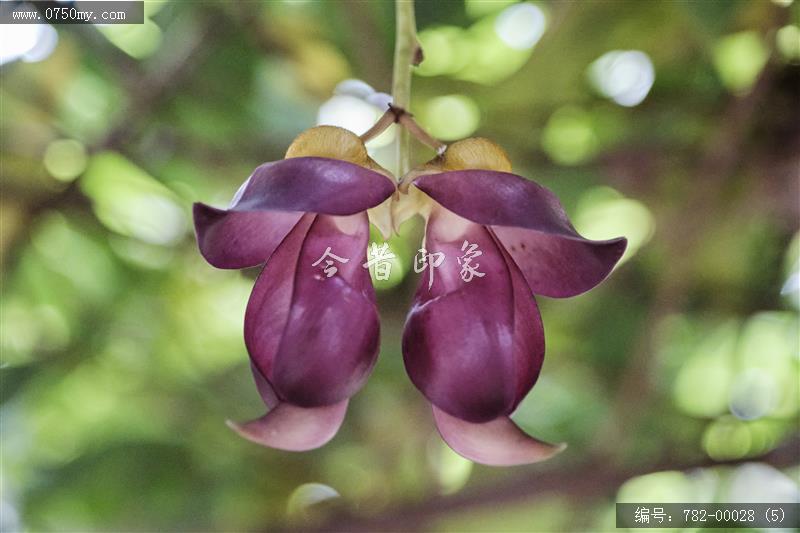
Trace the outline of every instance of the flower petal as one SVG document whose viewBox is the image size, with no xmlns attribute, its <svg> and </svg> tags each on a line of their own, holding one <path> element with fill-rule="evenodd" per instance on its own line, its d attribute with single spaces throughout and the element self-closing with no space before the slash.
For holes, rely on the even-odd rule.
<svg viewBox="0 0 800 533">
<path fill-rule="evenodd" d="M 274 390 L 271 385 L 261 373 L 251 360 L 250 365 L 252 374 L 258 391 L 267 408 L 271 409 L 278 405 L 280 402 Z"/>
<path fill-rule="evenodd" d="M 363 385 L 376 360 L 378 348 L 379 326 L 374 294 L 368 270 L 361 267 L 366 255 L 366 246 L 369 235 L 367 215 L 362 213 L 348 217 L 335 217 L 323 215 L 305 215 L 271 257 L 258 279 L 250 298 L 245 317 L 245 341 L 253 363 L 270 384 L 280 400 L 301 407 L 315 407 L 334 404 L 350 397 Z M 313 265 L 328 249 L 347 262 L 333 261 L 338 270 L 331 278 L 323 274 L 324 263 Z"/>
<path fill-rule="evenodd" d="M 532 294 L 524 289 L 524 282 L 521 278 L 515 282 L 501 250 L 486 228 L 468 221 L 439 207 L 430 214 L 426 235 L 427 252 L 445 254 L 444 262 L 434 272 L 435 278 L 432 287 L 428 289 L 429 271 L 425 270 L 404 330 L 403 349 L 405 366 L 412 381 L 434 405 L 454 416 L 473 422 L 485 422 L 510 413 L 534 383 L 541 364 L 544 348 L 542 331 Z M 461 249 L 465 240 L 483 254 L 474 258 L 471 265 L 485 275 L 466 282 L 461 278 L 461 266 L 456 259 L 466 253 Z"/>
<path fill-rule="evenodd" d="M 561 298 L 574 296 L 590 290 L 606 278 L 622 255 L 628 242 L 623 238 L 607 241 L 593 241 L 562 238 L 531 230 L 499 226 L 493 226 L 495 233 L 521 270 L 533 292 L 545 296 Z"/>
<path fill-rule="evenodd" d="M 413 183 L 419 188 L 444 207 L 474 222 L 492 226 L 496 234 L 520 268 L 533 292 L 552 297 L 565 297 L 577 295 L 594 287 L 608 275 L 625 250 L 627 239 L 621 238 L 603 241 L 593 241 L 581 237 L 572 226 L 558 199 L 551 191 L 523 177 L 508 173 L 483 170 L 462 170 L 421 176 Z"/>
<path fill-rule="evenodd" d="M 299 157 L 264 164 L 258 167 L 237 192 L 229 209 L 217 209 L 197 202 L 193 209 L 198 243 L 202 254 L 209 263 L 219 268 L 244 268 L 263 263 L 270 255 L 301 217 L 303 212 L 336 215 L 351 215 L 376 206 L 388 198 L 395 191 L 395 185 L 384 175 L 348 162 L 318 157 Z"/>
<path fill-rule="evenodd" d="M 452 416 L 434 406 L 433 410 L 436 426 L 443 439 L 454 451 L 466 458 L 479 463 L 494 466 L 509 466 L 533 463 L 547 459 L 563 450 L 567 445 L 553 445 L 538 440 L 526 434 L 506 415 L 484 423 L 471 423 Z"/>
<path fill-rule="evenodd" d="M 522 401 L 534 385 L 537 380 L 544 361 L 545 349 L 545 338 L 541 315 L 531 290 L 518 267 L 499 242 L 498 247 L 502 253 L 510 274 L 513 290 L 514 312 L 514 335 L 513 354 L 516 367 L 516 396 L 512 411 Z"/>
<path fill-rule="evenodd" d="M 348 400 L 344 400 L 335 404 L 312 408 L 302 408 L 286 403 L 280 403 L 259 419 L 241 424 L 227 420 L 227 425 L 241 436 L 251 441 L 268 447 L 291 451 L 305 451 L 321 447 L 334 437 L 342 423 L 347 410 Z"/>
<path fill-rule="evenodd" d="M 295 211 L 342 216 L 356 214 L 378 205 L 391 196 L 395 189 L 394 183 L 382 174 L 349 162 L 319 157 L 298 157 L 263 164 L 256 169 L 241 192 L 237 202 L 231 209 L 239 211 Z"/>
<path fill-rule="evenodd" d="M 194 221 L 199 249 L 206 261 L 217 268 L 236 269 L 251 267 L 265 262 L 280 243 L 300 219 L 303 214 L 299 212 L 263 212 L 253 211 L 247 212 L 227 211 L 211 207 L 201 203 L 195 203 L 193 207 Z"/>
</svg>

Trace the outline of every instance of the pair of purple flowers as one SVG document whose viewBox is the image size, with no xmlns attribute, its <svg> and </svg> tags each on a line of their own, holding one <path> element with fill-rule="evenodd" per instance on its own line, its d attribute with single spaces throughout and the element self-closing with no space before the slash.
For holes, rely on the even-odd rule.
<svg viewBox="0 0 800 533">
<path fill-rule="evenodd" d="M 304 132 L 291 145 L 284 160 L 260 165 L 242 186 L 227 210 L 196 203 L 193 209 L 199 249 L 208 262 L 217 268 L 238 269 L 265 264 L 252 292 L 245 315 L 245 339 L 256 384 L 269 412 L 258 420 L 230 426 L 245 438 L 270 447 L 301 452 L 321 446 L 334 437 L 344 418 L 349 399 L 362 387 L 375 363 L 379 346 L 379 320 L 371 279 L 361 260 L 366 255 L 371 215 L 380 228 L 393 216 L 395 228 L 406 217 L 419 213 L 427 219 L 424 248 L 449 258 L 462 255 L 464 241 L 479 247 L 481 276 L 464 283 L 457 261 L 441 262 L 431 287 L 424 274 L 405 326 L 402 344 L 405 366 L 412 381 L 432 404 L 436 427 L 451 449 L 474 461 L 492 465 L 515 465 L 543 460 L 561 449 L 528 436 L 508 417 L 534 385 L 544 360 L 544 331 L 533 293 L 553 297 L 570 297 L 591 289 L 607 276 L 626 248 L 625 238 L 594 242 L 581 237 L 572 226 L 557 198 L 548 190 L 513 173 L 504 151 L 486 139 L 469 139 L 452 144 L 438 157 L 405 177 L 398 188 L 391 175 L 370 159 L 360 137 L 340 128 L 321 126 Z M 329 251 L 354 260 L 337 264 L 335 275 L 326 276 L 316 262 Z"/>
</svg>

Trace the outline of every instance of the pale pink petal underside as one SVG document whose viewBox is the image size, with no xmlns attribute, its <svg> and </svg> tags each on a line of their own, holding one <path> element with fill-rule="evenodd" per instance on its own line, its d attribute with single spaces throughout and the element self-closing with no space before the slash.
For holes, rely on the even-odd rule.
<svg viewBox="0 0 800 533">
<path fill-rule="evenodd" d="M 554 445 L 537 440 L 523 432 L 508 416 L 502 416 L 485 423 L 471 423 L 452 416 L 432 405 L 436 425 L 444 441 L 456 452 L 466 458 L 479 463 L 492 466 L 509 466 L 533 463 L 547 459 L 563 450 L 566 444 Z"/>
<path fill-rule="evenodd" d="M 306 451 L 321 447 L 334 437 L 342 423 L 347 409 L 348 399 L 332 405 L 312 408 L 302 408 L 286 403 L 280 403 L 262 417 L 246 423 L 227 422 L 228 426 L 241 436 L 251 441 L 268 447 L 290 451 Z"/>
</svg>

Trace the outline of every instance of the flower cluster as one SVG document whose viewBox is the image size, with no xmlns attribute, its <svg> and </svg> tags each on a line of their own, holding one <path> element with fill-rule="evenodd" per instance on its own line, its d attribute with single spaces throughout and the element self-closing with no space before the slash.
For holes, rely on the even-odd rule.
<svg viewBox="0 0 800 533">
<path fill-rule="evenodd" d="M 422 215 L 427 221 L 419 271 L 424 272 L 406 323 L 402 343 L 404 364 L 412 381 L 432 405 L 434 420 L 442 438 L 458 453 L 477 462 L 493 465 L 524 464 L 544 459 L 562 449 L 527 436 L 509 417 L 536 382 L 544 357 L 544 333 L 534 294 L 566 298 L 591 289 L 606 277 L 626 249 L 625 238 L 592 242 L 576 233 L 555 195 L 533 182 L 512 173 L 506 152 L 487 139 L 465 139 L 442 149 L 436 158 L 397 181 L 370 158 L 361 138 L 344 129 L 320 125 L 301 134 L 290 146 L 284 160 L 260 165 L 240 188 L 228 209 L 220 210 L 197 202 L 193 210 L 200 252 L 214 267 L 236 269 L 264 264 L 246 309 L 244 334 L 255 382 L 269 412 L 255 421 L 229 424 L 243 437 L 270 447 L 297 451 L 313 449 L 327 443 L 342 425 L 349 399 L 362 387 L 376 360 L 379 343 L 379 319 L 369 272 L 360 261 L 331 260 L 332 250 L 341 258 L 365 258 L 371 220 L 385 234 L 413 215 Z M 446 256 L 458 257 L 458 261 L 441 261 Z"/>
</svg>

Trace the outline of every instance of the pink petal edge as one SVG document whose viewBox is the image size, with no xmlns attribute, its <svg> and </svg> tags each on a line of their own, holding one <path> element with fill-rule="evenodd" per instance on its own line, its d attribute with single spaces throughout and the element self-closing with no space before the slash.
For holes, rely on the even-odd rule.
<svg viewBox="0 0 800 533">
<path fill-rule="evenodd" d="M 565 443 L 554 445 L 540 441 L 526 434 L 506 415 L 485 423 L 471 423 L 452 416 L 432 405 L 436 426 L 443 440 L 458 454 L 475 462 L 491 466 L 510 466 L 534 463 L 548 459 L 567 448 Z"/>
<path fill-rule="evenodd" d="M 241 436 L 255 443 L 269 447 L 289 451 L 306 451 L 318 448 L 330 441 L 337 433 L 345 417 L 349 400 L 344 400 L 336 404 L 313 408 L 302 408 L 286 403 L 280 403 L 265 415 L 257 419 L 242 424 L 230 420 L 226 421 L 227 425 Z"/>
</svg>

